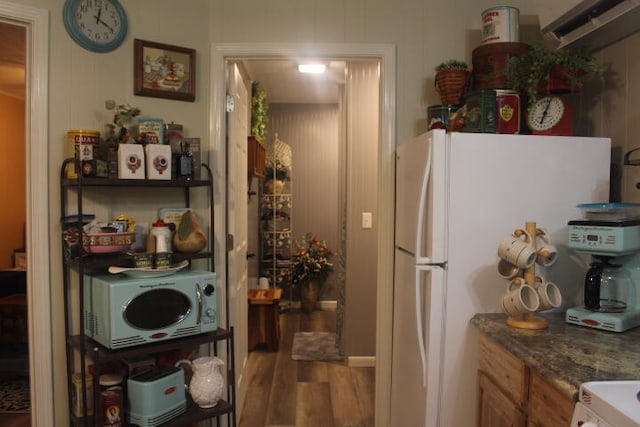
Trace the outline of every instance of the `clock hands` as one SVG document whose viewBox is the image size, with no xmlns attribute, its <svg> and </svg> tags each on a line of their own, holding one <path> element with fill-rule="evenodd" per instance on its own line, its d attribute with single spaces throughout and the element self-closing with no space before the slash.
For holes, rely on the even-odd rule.
<svg viewBox="0 0 640 427">
<path fill-rule="evenodd" d="M 109 29 L 113 34 L 114 30 L 114 29 L 105 22 L 102 20 L 100 18 L 99 13 L 98 16 L 94 16 L 96 19 L 96 23 L 99 23 L 103 25 Z"/>
<path fill-rule="evenodd" d="M 101 17 L 102 8 L 101 6 L 98 10 L 98 13 L 96 17 L 95 15 L 96 20 L 96 24 L 97 24 L 101 21 L 100 17 Z"/>
<path fill-rule="evenodd" d="M 543 111 L 539 121 L 539 124 L 541 124 L 545 121 L 544 120 L 547 115 L 552 99 L 550 96 Z"/>
</svg>

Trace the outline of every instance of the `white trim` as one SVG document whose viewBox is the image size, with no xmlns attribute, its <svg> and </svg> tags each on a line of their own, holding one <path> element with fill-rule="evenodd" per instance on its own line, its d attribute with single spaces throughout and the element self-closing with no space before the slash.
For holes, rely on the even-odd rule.
<svg viewBox="0 0 640 427">
<path fill-rule="evenodd" d="M 320 310 L 331 311 L 336 311 L 337 307 L 337 301 L 335 300 L 321 300 L 319 301 L 318 302 L 318 306 Z"/>
<path fill-rule="evenodd" d="M 372 356 L 352 356 L 348 358 L 347 364 L 351 368 L 372 367 L 376 367 L 376 358 Z"/>
<path fill-rule="evenodd" d="M 376 356 L 379 361 L 376 371 L 376 384 L 375 421 L 377 427 L 389 425 L 390 407 L 392 329 L 393 288 L 394 190 L 395 163 L 396 55 L 395 46 L 387 44 L 306 44 L 284 43 L 221 43 L 212 45 L 211 56 L 211 124 L 210 128 L 211 154 L 210 163 L 215 174 L 216 189 L 216 219 L 215 230 L 219 230 L 216 236 L 216 269 L 220 283 L 226 283 L 224 242 L 226 234 L 225 178 L 226 174 L 225 94 L 225 59 L 246 57 L 255 58 L 299 57 L 303 56 L 356 58 L 360 57 L 381 58 L 381 119 L 378 182 L 379 191 L 378 200 L 379 223 L 378 246 Z"/>
<path fill-rule="evenodd" d="M 0 18 L 10 20 L 27 27 L 27 66 L 25 108 L 26 112 L 26 171 L 27 219 L 26 236 L 28 275 L 27 293 L 28 300 L 29 350 L 31 393 L 32 407 L 31 411 L 32 425 L 49 425 L 54 419 L 53 367 L 52 358 L 53 354 L 51 321 L 50 260 L 49 193 L 48 189 L 49 175 L 48 152 L 49 152 L 47 120 L 48 114 L 48 53 L 49 11 L 28 6 L 0 1 Z M 38 285 L 36 292 L 34 283 Z"/>
</svg>

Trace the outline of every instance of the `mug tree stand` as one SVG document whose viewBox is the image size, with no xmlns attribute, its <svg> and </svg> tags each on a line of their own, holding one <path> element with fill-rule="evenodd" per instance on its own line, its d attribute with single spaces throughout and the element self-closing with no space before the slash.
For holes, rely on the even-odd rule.
<svg viewBox="0 0 640 427">
<path fill-rule="evenodd" d="M 540 330 L 548 328 L 548 320 L 535 316 L 533 311 L 519 316 L 512 316 L 508 317 L 506 323 L 511 327 L 522 329 L 536 330 Z M 524 270 L 524 284 L 521 286 L 530 286 L 535 288 L 536 268 L 536 263 L 534 262 L 532 266 Z M 536 250 L 536 236 L 539 234 L 535 222 L 525 222 L 525 229 L 532 238 L 532 244 Z"/>
</svg>

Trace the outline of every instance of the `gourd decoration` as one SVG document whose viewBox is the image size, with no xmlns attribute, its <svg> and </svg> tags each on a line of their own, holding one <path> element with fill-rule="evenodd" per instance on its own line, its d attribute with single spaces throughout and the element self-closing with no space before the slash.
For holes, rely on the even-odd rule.
<svg viewBox="0 0 640 427">
<path fill-rule="evenodd" d="M 192 211 L 188 211 L 184 213 L 173 237 L 173 244 L 175 249 L 180 252 L 189 253 L 196 253 L 204 249 L 207 244 L 207 238 L 197 218 L 196 214 Z"/>
</svg>

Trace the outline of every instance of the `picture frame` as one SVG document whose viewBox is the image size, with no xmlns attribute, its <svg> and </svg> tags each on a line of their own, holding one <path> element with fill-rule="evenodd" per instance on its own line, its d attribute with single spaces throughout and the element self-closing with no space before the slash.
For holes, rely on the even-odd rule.
<svg viewBox="0 0 640 427">
<path fill-rule="evenodd" d="M 196 50 L 192 49 L 138 39 L 134 39 L 134 95 L 195 102 L 196 74 Z"/>
</svg>

